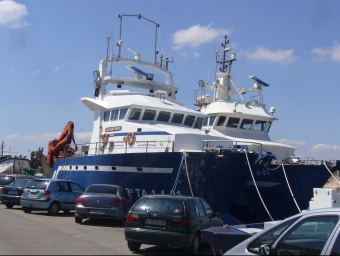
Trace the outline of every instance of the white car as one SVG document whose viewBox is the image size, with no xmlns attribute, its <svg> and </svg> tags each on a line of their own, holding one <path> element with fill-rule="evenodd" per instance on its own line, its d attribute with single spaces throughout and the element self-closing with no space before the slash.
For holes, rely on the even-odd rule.
<svg viewBox="0 0 340 256">
<path fill-rule="evenodd" d="M 268 229 L 264 230 L 242 242 L 226 252 L 224 255 L 340 255 L 340 208 L 325 208 L 307 211 L 306 211 L 288 218 Z"/>
</svg>

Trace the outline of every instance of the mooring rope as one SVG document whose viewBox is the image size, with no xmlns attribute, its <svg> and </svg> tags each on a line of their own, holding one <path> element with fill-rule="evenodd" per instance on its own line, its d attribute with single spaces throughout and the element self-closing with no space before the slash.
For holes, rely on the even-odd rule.
<svg viewBox="0 0 340 256">
<path fill-rule="evenodd" d="M 250 172 L 251 175 L 256 189 L 260 199 L 267 213 L 272 221 L 274 220 L 268 210 L 262 198 L 258 188 L 256 184 L 256 182 L 253 175 L 251 167 L 249 161 L 248 156 L 246 150 L 245 153 L 246 157 Z"/>
<path fill-rule="evenodd" d="M 325 163 L 323 163 L 326 168 L 328 171 L 336 181 L 339 185 L 340 183 L 338 180 L 329 169 Z"/>
<path fill-rule="evenodd" d="M 191 193 L 191 194 L 194 198 L 194 195 L 192 189 L 190 180 L 188 171 L 186 157 L 184 159 L 185 161 L 185 165 L 187 176 L 189 186 Z"/>
<path fill-rule="evenodd" d="M 170 194 L 175 194 L 175 190 L 177 186 L 179 178 L 180 172 L 183 162 L 183 161 L 185 157 L 183 154 L 181 161 L 178 171 L 173 187 L 171 191 L 170 190 Z"/>
<path fill-rule="evenodd" d="M 289 184 L 288 178 L 287 178 L 283 162 L 282 164 L 282 167 L 284 175 L 285 176 L 286 182 L 290 191 L 292 197 L 299 212 L 301 213 L 301 210 L 298 205 L 295 198 L 293 193 Z"/>
</svg>

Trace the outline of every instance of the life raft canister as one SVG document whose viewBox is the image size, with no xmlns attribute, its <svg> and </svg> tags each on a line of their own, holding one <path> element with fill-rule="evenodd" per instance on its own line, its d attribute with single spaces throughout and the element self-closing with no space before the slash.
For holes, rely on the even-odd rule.
<svg viewBox="0 0 340 256">
<path fill-rule="evenodd" d="M 107 144 L 108 143 L 109 135 L 106 133 L 105 132 L 102 136 L 102 143 Z"/>
<path fill-rule="evenodd" d="M 134 133 L 133 132 L 129 132 L 126 138 L 127 142 L 130 146 L 134 144 L 136 140 L 136 137 Z"/>
</svg>

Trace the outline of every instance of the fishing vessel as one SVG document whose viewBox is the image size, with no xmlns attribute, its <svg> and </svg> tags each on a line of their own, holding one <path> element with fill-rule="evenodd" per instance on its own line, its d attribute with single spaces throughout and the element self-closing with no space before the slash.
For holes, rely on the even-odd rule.
<svg viewBox="0 0 340 256">
<path fill-rule="evenodd" d="M 334 170 L 339 169 L 339 161 L 335 160 L 329 161 L 316 160 L 311 157 L 295 156 L 296 147 L 272 141 L 268 135 L 273 123 L 278 120 L 275 116 L 275 107 L 267 108 L 264 102 L 262 90 L 271 86 L 262 80 L 252 75 L 248 76 L 254 85 L 250 87 L 239 87 L 233 82 L 232 65 L 237 59 L 234 49 L 228 46 L 229 42 L 226 35 L 222 47 L 222 55 L 216 50 L 216 65 L 218 69 L 211 87 L 202 80 L 199 81 L 199 89 L 195 91 L 196 105 L 199 111 L 207 115 L 202 126 L 206 133 L 233 141 L 233 145 L 245 152 L 255 152 L 259 158 L 253 163 L 247 160 L 251 176 L 247 184 L 242 190 L 231 210 L 234 215 L 240 217 L 243 222 L 254 221 L 262 221 L 265 215 L 270 220 L 282 219 L 306 209 L 313 194 L 313 187 L 322 188 Z M 220 146 L 221 150 L 229 150 Z"/>
<path fill-rule="evenodd" d="M 11 152 L 4 152 L 4 143 L 3 141 L 1 145 L 0 166 L 0 174 L 21 174 L 22 170 L 30 167 L 30 161 L 26 157 L 22 157 L 22 155 Z"/>
<path fill-rule="evenodd" d="M 261 191 L 275 196 L 277 186 L 284 190 L 285 179 L 281 172 L 268 172 L 269 168 L 281 167 L 277 162 L 274 166 L 268 156 L 260 156 L 260 152 L 249 145 L 246 149 L 244 141 L 240 142 L 214 130 L 211 114 L 197 109 L 189 109 L 175 98 L 180 89 L 175 86 L 173 75 L 168 69 L 173 60 L 159 55 L 156 46 L 157 37 L 155 35 L 154 62 L 147 61 L 144 55 L 130 48 L 125 49 L 120 31 L 117 54 L 107 55 L 99 64 L 99 68 L 93 72 L 94 78 L 94 97 L 85 97 L 80 100 L 94 113 L 93 129 L 90 143 L 72 148 L 74 124 L 69 121 L 59 138 L 49 142 L 47 161 L 51 168 L 51 177 L 69 179 L 77 182 L 86 187 L 93 183 L 108 183 L 123 186 L 133 201 L 146 194 L 177 194 L 198 196 L 206 199 L 229 225 L 268 219 L 267 214 L 260 217 L 242 211 L 252 209 L 253 199 L 257 194 L 251 190 L 251 182 L 258 184 L 253 178 L 255 174 L 259 182 L 266 182 L 267 191 Z M 315 187 L 322 187 L 331 174 L 321 165 L 306 166 L 300 171 L 292 165 L 292 169 L 288 168 L 287 172 L 294 172 L 293 188 L 304 192 Z M 156 35 L 159 24 L 139 15 L 119 15 L 121 29 L 123 20 L 127 17 L 135 17 L 148 21 L 155 26 Z M 280 215 L 290 214 L 291 209 L 285 209 Z M 299 195 L 308 201 L 311 197 L 309 192 L 308 195 Z M 297 181 L 307 179 L 302 187 Z M 290 196 L 285 191 L 279 196 Z M 301 177 L 307 173 L 309 177 Z M 276 198 L 278 202 L 284 198 Z M 264 206 L 259 202 L 259 208 Z M 208 128 L 207 121 L 212 127 Z M 274 204 L 271 201 L 265 204 Z"/>
</svg>

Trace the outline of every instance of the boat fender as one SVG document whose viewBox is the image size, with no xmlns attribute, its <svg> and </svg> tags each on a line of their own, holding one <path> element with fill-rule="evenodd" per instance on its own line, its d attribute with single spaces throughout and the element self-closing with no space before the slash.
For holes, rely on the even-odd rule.
<svg viewBox="0 0 340 256">
<path fill-rule="evenodd" d="M 272 160 L 276 160 L 276 156 L 271 152 L 267 151 L 269 152 L 262 153 L 264 152 L 259 152 L 259 157 L 255 162 L 256 166 L 257 164 L 262 165 L 266 165 L 271 164 Z"/>
<path fill-rule="evenodd" d="M 105 132 L 102 136 L 102 142 L 103 144 L 107 144 L 108 143 L 109 135 L 106 133 Z"/>
<path fill-rule="evenodd" d="M 127 142 L 130 146 L 134 144 L 136 140 L 136 137 L 134 133 L 133 132 L 129 132 L 126 138 Z"/>
</svg>

